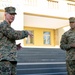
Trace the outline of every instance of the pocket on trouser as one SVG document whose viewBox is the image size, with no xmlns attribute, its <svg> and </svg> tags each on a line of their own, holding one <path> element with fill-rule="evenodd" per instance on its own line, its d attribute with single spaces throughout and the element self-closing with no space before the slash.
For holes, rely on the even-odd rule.
<svg viewBox="0 0 75 75">
<path fill-rule="evenodd" d="M 0 61 L 0 75 L 11 75 L 11 63 L 8 61 Z"/>
</svg>

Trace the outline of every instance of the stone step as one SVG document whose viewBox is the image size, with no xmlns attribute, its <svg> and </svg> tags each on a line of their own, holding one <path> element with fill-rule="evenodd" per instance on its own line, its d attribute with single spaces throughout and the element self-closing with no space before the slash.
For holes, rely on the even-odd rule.
<svg viewBox="0 0 75 75">
<path fill-rule="evenodd" d="M 53 63 L 38 63 L 40 64 L 36 63 L 30 63 L 28 64 L 24 63 L 21 65 L 22 64 L 18 64 L 17 69 L 17 73 L 20 74 L 39 74 L 44 73 L 42 74 L 47 73 L 56 73 L 63 72 L 61 73 L 66 72 L 66 67 L 65 62 L 63 62 L 59 64 L 59 62 L 56 63 L 55 64 Z"/>
<path fill-rule="evenodd" d="M 18 60 L 17 71 L 17 75 L 67 75 L 66 66 L 66 62 L 65 61 L 66 55 L 65 51 L 64 51 L 59 48 L 22 48 L 22 50 L 18 51 Z"/>
<path fill-rule="evenodd" d="M 21 62 L 19 63 L 24 62 L 24 63 L 27 62 L 25 63 L 29 62 L 27 63 L 32 62 L 65 62 L 66 55 L 64 54 L 66 54 L 65 51 L 64 51 L 59 48 L 23 48 L 19 51 L 18 52 L 18 62 Z"/>
<path fill-rule="evenodd" d="M 62 67 L 66 67 L 66 62 L 49 62 L 45 63 L 46 62 L 42 63 L 18 63 L 17 66 L 18 69 L 22 69 L 25 68 L 23 69 L 27 68 L 25 69 L 30 68 L 49 68 Z"/>
<path fill-rule="evenodd" d="M 60 72 L 58 73 L 46 73 L 34 74 L 16 74 L 19 75 L 67 75 L 67 72 Z"/>
<path fill-rule="evenodd" d="M 36 74 L 39 73 L 37 74 L 42 73 L 55 73 L 62 72 L 66 72 L 66 68 L 64 67 L 58 68 L 60 67 L 56 68 L 36 68 L 32 69 L 34 68 L 30 69 L 19 69 L 17 70 L 18 74 Z"/>
</svg>

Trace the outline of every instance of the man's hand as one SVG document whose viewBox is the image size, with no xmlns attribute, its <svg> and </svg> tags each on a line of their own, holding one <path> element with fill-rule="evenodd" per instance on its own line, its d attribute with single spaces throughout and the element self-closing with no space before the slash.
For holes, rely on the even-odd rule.
<svg viewBox="0 0 75 75">
<path fill-rule="evenodd" d="M 75 47 L 75 43 L 73 43 L 69 45 L 72 47 Z"/>
<path fill-rule="evenodd" d="M 33 35 L 32 33 L 28 31 L 28 34 L 32 39 Z"/>
<path fill-rule="evenodd" d="M 22 47 L 20 42 L 19 44 L 15 45 L 17 46 L 17 50 L 20 50 Z"/>
</svg>

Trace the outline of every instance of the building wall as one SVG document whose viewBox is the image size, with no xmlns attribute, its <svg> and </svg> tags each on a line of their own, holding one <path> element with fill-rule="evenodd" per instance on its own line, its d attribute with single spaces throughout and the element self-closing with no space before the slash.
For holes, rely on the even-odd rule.
<svg viewBox="0 0 75 75">
<path fill-rule="evenodd" d="M 59 46 L 60 44 L 61 37 L 62 35 L 65 32 L 65 30 L 68 30 L 64 28 L 67 28 L 67 27 L 63 27 L 58 29 L 50 29 L 50 28 L 39 28 L 39 27 L 31 27 L 31 26 L 27 26 L 29 21 L 31 25 L 33 25 L 33 23 L 32 23 L 32 19 L 28 20 L 28 22 L 26 20 L 24 21 L 25 23 L 24 23 L 24 28 L 25 30 L 33 30 L 34 31 L 34 44 L 26 44 L 26 39 L 23 40 L 23 44 L 24 46 L 44 46 L 44 47 L 55 47 L 55 46 Z M 47 31 L 51 33 L 51 45 L 45 45 L 45 44 L 43 44 L 43 33 L 44 31 Z M 0 16 L 0 22 L 3 21 L 4 18 L 4 16 L 3 16 L 2 17 Z M 4 15 L 4 13 L 3 13 L 4 11 L 2 11 L 0 12 L 0 15 Z M 42 24 L 39 22 L 40 25 Z M 43 24 L 44 24 L 44 21 L 43 21 Z M 37 25 L 37 23 L 34 24 Z M 14 26 L 14 28 L 17 28 Z M 45 23 L 48 24 L 48 23 Z M 22 26 L 19 26 L 22 27 Z M 40 18 L 39 19 L 40 20 Z M 36 22 L 34 21 L 34 22 Z M 31 20 L 31 21 L 30 20 Z M 26 22 L 27 22 L 27 23 Z M 15 24 L 14 24 L 15 25 Z M 13 25 L 12 25 L 13 26 Z"/>
<path fill-rule="evenodd" d="M 50 47 L 59 47 L 60 43 L 61 37 L 65 31 L 66 33 L 67 29 L 68 31 L 70 27 L 68 26 L 57 29 L 52 29 L 44 28 L 40 28 L 30 27 L 24 26 L 24 30 L 30 30 L 34 31 L 34 44 L 26 44 L 26 39 L 24 39 L 23 43 L 24 41 L 24 46 L 37 46 Z M 45 45 L 43 42 L 43 32 L 46 31 L 47 31 L 51 33 L 51 38 L 50 36 L 51 40 L 51 45 Z"/>
<path fill-rule="evenodd" d="M 27 46 L 48 46 L 46 47 L 50 46 L 48 47 L 52 46 L 55 46 L 55 37 L 54 33 L 55 35 L 55 30 L 53 29 L 40 28 L 28 27 L 24 27 L 25 30 L 33 30 L 34 32 L 34 44 L 26 44 L 26 39 L 24 39 L 24 45 Z M 44 45 L 43 42 L 43 32 L 46 31 L 47 31 L 51 33 L 51 45 Z"/>
<path fill-rule="evenodd" d="M 58 41 L 58 45 L 60 45 L 60 41 L 62 36 L 64 33 L 65 32 L 69 30 L 70 28 L 70 26 L 66 26 L 66 27 L 59 28 L 58 31 L 58 39 L 59 37 Z"/>
</svg>

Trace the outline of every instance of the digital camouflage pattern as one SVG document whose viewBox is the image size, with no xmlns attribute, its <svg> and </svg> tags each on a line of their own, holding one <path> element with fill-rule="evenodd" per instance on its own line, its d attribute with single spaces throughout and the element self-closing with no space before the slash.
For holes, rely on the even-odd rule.
<svg viewBox="0 0 75 75">
<path fill-rule="evenodd" d="M 67 71 L 68 75 L 75 75 L 75 60 L 67 60 L 66 62 L 67 68 L 68 73 Z"/>
<path fill-rule="evenodd" d="M 28 31 L 23 31 L 25 30 L 21 31 L 17 31 L 15 30 L 11 27 L 10 26 L 6 21 L 2 21 L 4 22 L 0 23 L 0 61 L 3 60 L 13 61 L 17 61 L 17 49 L 16 42 L 14 41 L 21 39 L 22 39 L 28 36 Z"/>
<path fill-rule="evenodd" d="M 70 17 L 69 19 L 69 23 L 74 23 L 75 21 L 75 17 Z"/>
<path fill-rule="evenodd" d="M 18 14 L 14 11 L 16 11 L 15 7 L 7 7 L 5 8 L 5 12 L 6 12 L 10 14 Z"/>
<path fill-rule="evenodd" d="M 67 72 L 68 74 L 66 75 L 75 75 L 75 48 L 71 47 L 70 48 L 70 44 L 75 43 L 75 30 L 69 29 L 68 31 L 63 34 L 60 42 L 60 48 L 64 50 L 66 50 L 66 62 Z"/>
<path fill-rule="evenodd" d="M 16 75 L 17 73 L 16 67 L 16 63 L 14 62 L 15 63 L 8 61 L 0 61 L 0 75 Z"/>
<path fill-rule="evenodd" d="M 60 48 L 64 50 L 66 50 L 66 60 L 75 60 L 75 48 L 71 47 L 70 48 L 70 44 L 75 43 L 75 31 L 71 29 L 69 30 L 63 34 L 60 42 Z"/>
<path fill-rule="evenodd" d="M 13 29 L 10 24 L 11 24 L 11 22 L 13 21 L 16 14 L 16 12 L 14 11 L 16 11 L 15 7 L 6 7 L 5 10 L 5 20 L 4 21 L 0 23 L 0 75 L 16 75 L 17 73 L 16 68 L 17 70 L 17 49 L 18 51 L 21 47 L 20 44 L 17 44 L 16 46 L 16 40 L 22 39 L 28 36 L 29 35 L 30 35 L 28 31 L 22 30 L 23 31 L 15 30 Z M 8 15 L 7 16 L 8 12 L 11 16 L 12 15 L 11 17 Z M 9 23 L 9 19 L 11 20 L 12 19 L 12 21 L 10 21 Z M 7 19 L 8 16 L 10 18 L 8 19 Z M 13 18 L 11 18 L 12 16 Z M 8 22 L 6 22 L 7 20 Z"/>
</svg>

